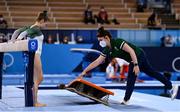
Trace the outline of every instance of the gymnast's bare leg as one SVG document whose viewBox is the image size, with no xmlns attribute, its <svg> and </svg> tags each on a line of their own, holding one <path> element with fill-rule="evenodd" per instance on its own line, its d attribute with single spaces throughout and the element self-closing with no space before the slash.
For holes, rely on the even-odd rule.
<svg viewBox="0 0 180 112">
<path fill-rule="evenodd" d="M 35 107 L 39 107 L 46 106 L 46 104 L 43 104 L 38 101 L 38 96 L 37 98 L 38 92 L 38 88 L 41 83 L 43 80 L 43 74 L 41 61 L 40 56 L 38 53 L 35 53 L 34 64 L 34 80 L 33 95 L 34 105 Z"/>
</svg>

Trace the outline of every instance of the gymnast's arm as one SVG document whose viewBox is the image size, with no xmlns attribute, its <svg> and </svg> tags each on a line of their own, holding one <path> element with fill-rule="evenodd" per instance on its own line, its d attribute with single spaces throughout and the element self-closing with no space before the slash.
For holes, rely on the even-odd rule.
<svg viewBox="0 0 180 112">
<path fill-rule="evenodd" d="M 86 76 L 87 71 L 88 72 L 99 65 L 104 61 L 106 57 L 102 55 L 101 55 L 94 61 L 83 71 L 79 77 L 80 78 L 82 78 L 85 74 Z"/>
<path fill-rule="evenodd" d="M 21 40 L 28 35 L 28 33 L 26 29 L 25 31 L 24 31 L 21 33 L 20 34 L 17 38 L 17 40 Z"/>
<path fill-rule="evenodd" d="M 20 33 L 21 33 L 21 29 L 17 29 L 17 31 L 16 29 L 12 35 L 12 37 L 10 41 L 14 42 Z"/>
</svg>

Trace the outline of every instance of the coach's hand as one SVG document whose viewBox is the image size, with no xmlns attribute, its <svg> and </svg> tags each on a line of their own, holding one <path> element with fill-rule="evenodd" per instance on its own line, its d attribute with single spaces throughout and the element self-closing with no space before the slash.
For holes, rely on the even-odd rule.
<svg viewBox="0 0 180 112">
<path fill-rule="evenodd" d="M 134 70 L 132 71 L 135 73 L 136 77 L 140 71 L 138 64 L 137 66 L 134 66 Z"/>
<path fill-rule="evenodd" d="M 84 75 L 86 75 L 86 72 L 83 71 L 78 77 L 79 78 L 83 78 Z"/>
</svg>

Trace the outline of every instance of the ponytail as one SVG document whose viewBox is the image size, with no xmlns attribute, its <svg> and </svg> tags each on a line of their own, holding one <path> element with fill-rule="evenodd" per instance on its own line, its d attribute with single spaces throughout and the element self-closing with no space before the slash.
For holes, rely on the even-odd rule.
<svg viewBox="0 0 180 112">
<path fill-rule="evenodd" d="M 111 40 L 112 37 L 109 31 L 105 30 L 104 31 L 104 27 L 100 27 L 98 30 L 97 37 L 103 37 L 108 36 Z"/>
<path fill-rule="evenodd" d="M 46 21 L 44 22 L 49 21 L 48 15 L 46 10 L 42 11 L 44 12 L 39 13 L 38 18 L 35 20 L 39 22 L 39 21 L 43 20 Z"/>
</svg>

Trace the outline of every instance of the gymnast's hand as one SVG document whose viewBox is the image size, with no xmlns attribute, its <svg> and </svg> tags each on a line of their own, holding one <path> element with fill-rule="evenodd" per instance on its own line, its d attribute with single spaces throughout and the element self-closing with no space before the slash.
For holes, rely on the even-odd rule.
<svg viewBox="0 0 180 112">
<path fill-rule="evenodd" d="M 16 40 L 15 39 L 13 40 L 9 40 L 8 43 L 15 43 Z"/>
<path fill-rule="evenodd" d="M 11 39 L 13 40 L 9 40 L 8 43 L 14 43 L 21 40 L 22 39 Z"/>
</svg>

